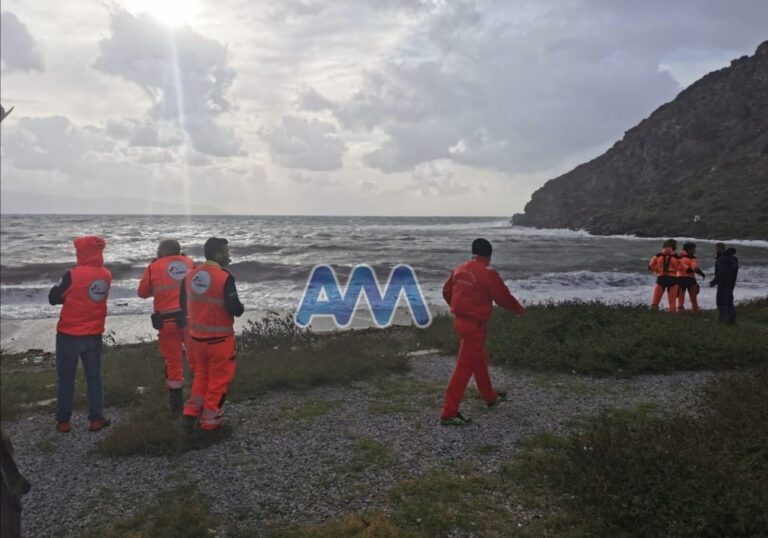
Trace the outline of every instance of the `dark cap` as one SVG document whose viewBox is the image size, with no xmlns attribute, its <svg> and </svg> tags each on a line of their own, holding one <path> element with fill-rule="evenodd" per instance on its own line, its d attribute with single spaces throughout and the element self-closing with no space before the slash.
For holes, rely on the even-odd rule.
<svg viewBox="0 0 768 538">
<path fill-rule="evenodd" d="M 491 257 L 492 251 L 492 247 L 491 243 L 487 240 L 483 238 L 478 238 L 473 241 L 472 246 L 472 254 L 485 257 Z"/>
</svg>

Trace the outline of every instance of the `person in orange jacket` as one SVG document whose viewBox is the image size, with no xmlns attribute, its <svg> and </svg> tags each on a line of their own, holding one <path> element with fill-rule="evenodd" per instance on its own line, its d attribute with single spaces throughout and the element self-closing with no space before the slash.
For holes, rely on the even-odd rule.
<svg viewBox="0 0 768 538">
<path fill-rule="evenodd" d="M 668 304 L 670 313 L 675 313 L 677 310 L 677 300 L 678 290 L 677 273 L 680 268 L 679 255 L 675 252 L 677 247 L 677 242 L 673 239 L 669 239 L 664 242 L 662 251 L 651 258 L 648 265 L 648 269 L 654 273 L 657 277 L 653 292 L 651 309 L 658 310 L 662 298 L 665 292 L 667 293 Z"/>
<path fill-rule="evenodd" d="M 705 274 L 699 267 L 695 254 L 696 244 L 689 242 L 683 245 L 682 252 L 680 253 L 679 266 L 677 273 L 678 294 L 677 305 L 677 311 L 681 314 L 685 312 L 685 296 L 687 291 L 689 296 L 691 305 L 691 313 L 695 315 L 699 310 L 697 298 L 700 288 L 696 280 L 697 274 L 705 279 Z"/>
<path fill-rule="evenodd" d="M 101 368 L 102 338 L 107 312 L 107 300 L 112 278 L 110 272 L 103 264 L 104 239 L 93 236 L 86 236 L 73 240 L 78 263 L 63 275 L 59 283 L 51 288 L 49 295 L 50 305 L 63 305 L 57 326 L 56 343 L 57 387 L 57 430 L 63 434 L 71 431 L 70 421 L 73 409 L 74 389 L 78 359 L 82 360 L 87 386 L 89 410 L 89 431 L 96 432 L 110 424 L 110 420 L 103 416 L 103 388 Z"/>
<path fill-rule="evenodd" d="M 157 258 L 151 262 L 144 272 L 138 288 L 138 296 L 142 298 L 153 297 L 154 312 L 152 316 L 152 325 L 158 332 L 158 340 L 160 352 L 166 363 L 166 384 L 169 390 L 171 413 L 181 414 L 184 402 L 182 393 L 184 380 L 183 357 L 186 346 L 187 332 L 185 328 L 186 319 L 179 305 L 179 297 L 182 282 L 188 271 L 194 267 L 194 262 L 182 253 L 179 242 L 168 238 L 160 243 L 157 250 Z"/>
<path fill-rule="evenodd" d="M 520 315 L 524 313 L 524 308 L 511 294 L 496 270 L 489 266 L 492 253 L 492 244 L 485 239 L 480 238 L 473 240 L 472 249 L 473 259 L 465 262 L 455 268 L 443 286 L 443 296 L 454 316 L 454 328 L 460 338 L 460 347 L 456 365 L 446 390 L 444 403 L 439 421 L 443 425 L 464 425 L 469 423 L 470 419 L 463 417 L 458 410 L 470 378 L 474 375 L 476 383 L 482 397 L 490 408 L 494 408 L 500 401 L 506 400 L 506 392 L 498 392 L 493 389 L 488 370 L 487 355 L 485 345 L 488 321 L 492 316 L 493 302 L 506 309 Z"/>
<path fill-rule="evenodd" d="M 234 318 L 243 315 L 244 308 L 238 297 L 234 278 L 225 268 L 230 262 L 227 239 L 212 237 L 207 240 L 204 246 L 205 263 L 189 271 L 184 280 L 180 295 L 180 306 L 188 317 L 189 349 L 194 367 L 194 375 L 191 394 L 184 407 L 185 428 L 189 432 L 193 431 L 197 419 L 201 430 L 214 430 L 220 428 L 222 407 L 235 372 L 235 359 Z"/>
</svg>

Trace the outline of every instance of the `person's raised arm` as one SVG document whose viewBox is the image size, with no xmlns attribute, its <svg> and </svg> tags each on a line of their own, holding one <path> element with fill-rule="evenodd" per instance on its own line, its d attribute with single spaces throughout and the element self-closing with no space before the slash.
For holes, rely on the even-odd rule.
<svg viewBox="0 0 768 538">
<path fill-rule="evenodd" d="M 489 270 L 489 284 L 491 296 L 494 302 L 503 308 L 519 315 L 523 314 L 525 310 L 524 308 L 510 292 L 498 273 L 494 270 Z"/>
<path fill-rule="evenodd" d="M 51 305 L 57 305 L 64 304 L 64 295 L 71 285 L 71 274 L 68 270 L 62 277 L 59 283 L 53 286 L 50 291 L 48 299 Z"/>
</svg>

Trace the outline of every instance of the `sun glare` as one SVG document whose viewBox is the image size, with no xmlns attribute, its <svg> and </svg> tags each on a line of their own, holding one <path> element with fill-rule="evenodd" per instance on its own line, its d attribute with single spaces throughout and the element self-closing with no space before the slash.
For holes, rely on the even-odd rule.
<svg viewBox="0 0 768 538">
<path fill-rule="evenodd" d="M 198 0 L 126 0 L 125 4 L 127 9 L 135 14 L 147 13 L 148 14 L 163 24 L 170 26 L 177 26 L 188 24 L 197 14 L 200 8 L 200 4 Z"/>
</svg>

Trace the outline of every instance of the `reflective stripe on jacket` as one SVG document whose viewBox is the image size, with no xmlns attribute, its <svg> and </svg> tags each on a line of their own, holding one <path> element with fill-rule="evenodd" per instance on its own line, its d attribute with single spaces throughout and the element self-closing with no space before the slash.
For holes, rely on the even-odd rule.
<svg viewBox="0 0 768 538">
<path fill-rule="evenodd" d="M 225 284 L 229 276 L 228 272 L 214 264 L 204 264 L 190 270 L 184 281 L 186 300 L 186 307 L 189 321 L 188 325 L 190 336 L 198 338 L 207 338 L 221 336 L 228 336 L 233 334 L 234 317 L 225 310 L 224 292 Z"/>
<path fill-rule="evenodd" d="M 143 275 L 139 286 L 138 295 L 144 298 L 153 297 L 154 311 L 163 314 L 179 311 L 179 295 L 182 283 L 186 275 L 194 266 L 194 262 L 188 257 L 184 255 L 174 255 L 172 256 L 165 256 L 155 260 L 148 266 Z"/>
</svg>

